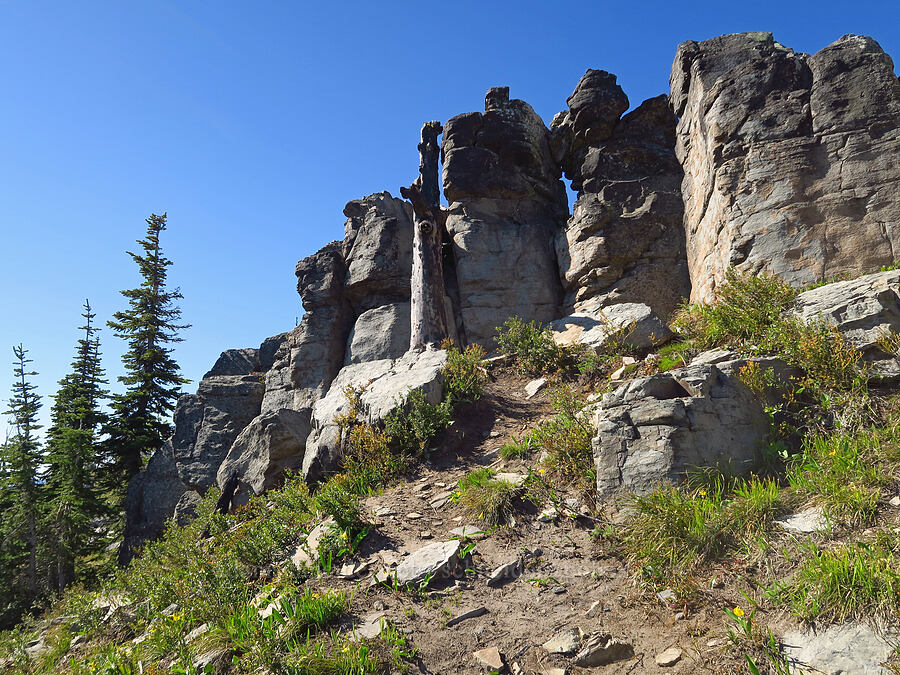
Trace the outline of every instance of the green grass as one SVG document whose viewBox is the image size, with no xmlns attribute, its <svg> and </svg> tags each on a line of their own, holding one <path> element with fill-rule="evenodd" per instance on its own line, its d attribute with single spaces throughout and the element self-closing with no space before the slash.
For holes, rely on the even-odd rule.
<svg viewBox="0 0 900 675">
<path fill-rule="evenodd" d="M 456 498 L 471 518 L 483 521 L 487 526 L 492 527 L 508 524 L 516 509 L 516 502 L 524 493 L 523 486 L 500 480 L 494 478 L 494 473 L 491 469 L 484 467 L 470 472 L 459 481 Z"/>
<path fill-rule="evenodd" d="M 801 618 L 808 621 L 816 619 L 839 622 L 847 619 L 877 616 L 883 618 L 896 617 L 900 609 L 900 537 L 895 533 L 881 533 L 872 543 L 856 542 L 822 550 L 813 548 L 789 581 L 773 586 L 770 592 L 772 598 L 787 605 Z"/>
<path fill-rule="evenodd" d="M 500 449 L 500 454 L 503 459 L 510 460 L 527 458 L 533 454 L 538 445 L 533 435 L 527 432 L 520 440 L 512 440 L 505 443 Z"/>
<path fill-rule="evenodd" d="M 818 435 L 805 440 L 801 453 L 793 459 L 787 473 L 787 481 L 795 492 L 820 505 L 833 525 L 842 526 L 868 525 L 874 521 L 883 488 L 891 484 L 900 485 L 900 431 L 895 429 L 845 434 Z"/>
<path fill-rule="evenodd" d="M 555 416 L 543 422 L 530 432 L 529 436 L 532 443 L 542 448 L 547 453 L 543 464 L 551 476 L 563 483 L 575 484 L 586 488 L 593 484 L 595 474 L 591 442 L 593 434 L 592 426 L 582 413 L 585 403 L 569 388 L 563 385 L 555 388 L 551 393 L 551 404 L 556 412 Z"/>
<path fill-rule="evenodd" d="M 664 486 L 647 495 L 633 497 L 629 505 L 633 512 L 632 518 L 619 533 L 627 558 L 639 568 L 644 579 L 657 583 L 671 581 L 690 574 L 707 562 L 722 559 L 726 554 L 751 550 L 759 545 L 759 536 L 765 533 L 774 517 L 783 506 L 782 492 L 774 480 L 754 478 L 730 480 L 724 478 L 706 479 L 691 486 Z"/>
</svg>

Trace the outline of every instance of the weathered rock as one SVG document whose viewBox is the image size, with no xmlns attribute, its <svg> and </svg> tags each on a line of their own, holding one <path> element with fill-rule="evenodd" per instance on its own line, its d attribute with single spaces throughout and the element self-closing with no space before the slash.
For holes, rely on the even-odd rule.
<svg viewBox="0 0 900 675">
<path fill-rule="evenodd" d="M 672 667 L 680 661 L 683 655 L 683 651 L 678 647 L 671 647 L 656 655 L 655 660 L 656 664 L 661 667 Z"/>
<path fill-rule="evenodd" d="M 423 547 L 406 557 L 398 566 L 395 573 L 397 582 L 402 586 L 417 584 L 426 580 L 437 580 L 453 576 L 456 572 L 459 562 L 458 554 L 460 550 L 460 542 L 456 540 L 445 542 L 437 542 Z"/>
<path fill-rule="evenodd" d="M 230 649 L 224 648 L 213 648 L 199 655 L 193 662 L 193 667 L 200 673 L 211 672 L 217 675 L 221 673 L 228 673 L 231 669 L 231 663 L 234 652 Z M 211 670 L 207 671 L 208 667 Z"/>
<path fill-rule="evenodd" d="M 900 377 L 900 365 L 895 355 L 886 353 L 878 347 L 878 340 L 892 332 L 900 332 L 900 269 L 862 276 L 856 279 L 828 284 L 799 294 L 794 303 L 794 313 L 806 321 L 822 320 L 836 327 L 848 342 L 862 352 L 865 359 L 872 364 L 875 373 L 885 377 Z"/>
<path fill-rule="evenodd" d="M 557 316 L 562 293 L 556 267 L 553 239 L 567 216 L 568 208 L 559 168 L 550 151 L 549 132 L 543 122 L 526 102 L 508 99 L 508 88 L 496 88 L 487 94 L 484 113 L 468 113 L 451 118 L 444 126 L 442 147 L 444 158 L 443 176 L 444 192 L 449 204 L 446 228 L 452 240 L 455 277 L 466 340 L 490 347 L 495 328 L 514 315 L 546 322 Z"/>
<path fill-rule="evenodd" d="M 680 191 L 682 172 L 674 151 L 676 121 L 664 95 L 646 101 L 619 120 L 629 101 L 611 73 L 589 69 L 568 100 L 569 109 L 555 117 L 551 126 L 553 151 L 579 194 L 571 217 L 555 239 L 562 283 L 566 291 L 564 306 L 580 312 L 585 306 L 632 302 L 647 303 L 658 315 L 668 318 L 680 300 L 688 295 L 690 287 L 684 253 L 683 206 Z"/>
<path fill-rule="evenodd" d="M 808 668 L 814 668 L 815 672 L 827 675 L 872 675 L 890 672 L 880 665 L 891 656 L 894 650 L 890 640 L 872 630 L 869 626 L 861 624 L 847 624 L 829 627 L 819 632 L 814 631 L 792 632 L 785 635 L 783 639 L 783 649 L 793 665 L 804 671 Z"/>
<path fill-rule="evenodd" d="M 188 487 L 202 493 L 215 482 L 217 470 L 240 432 L 259 414 L 264 390 L 261 373 L 249 374 L 207 376 L 199 384 L 197 394 L 180 397 L 174 416 L 175 431 L 170 441 L 174 458 L 180 477 Z M 251 367 L 259 364 L 240 364 Z"/>
<path fill-rule="evenodd" d="M 311 565 L 317 561 L 319 556 L 318 548 L 325 535 L 336 527 L 336 523 L 333 517 L 330 516 L 322 522 L 316 525 L 309 533 L 305 539 L 295 550 L 291 557 L 291 561 L 296 567 L 301 568 Z"/>
<path fill-rule="evenodd" d="M 314 403 L 324 395 L 343 364 L 347 337 L 353 325 L 354 316 L 343 294 L 343 286 L 347 271 L 340 242 L 332 242 L 313 255 L 303 259 L 297 264 L 298 291 L 301 295 L 306 312 L 297 328 L 287 333 L 274 358 L 274 363 L 266 375 L 265 392 L 261 409 L 263 413 L 284 408 L 298 411 L 311 410 Z"/>
<path fill-rule="evenodd" d="M 499 672 L 505 666 L 501 655 L 497 647 L 490 647 L 473 652 L 473 656 L 478 663 L 483 667 L 492 671 Z"/>
<path fill-rule="evenodd" d="M 346 275 L 343 294 L 357 315 L 380 305 L 410 300 L 410 290 L 412 235 L 412 222 L 411 205 L 406 201 L 392 197 L 387 191 L 349 202 L 344 209 L 344 214 L 347 218 L 343 243 L 343 257 L 346 262 Z"/>
<path fill-rule="evenodd" d="M 647 305 L 635 303 L 622 303 L 599 308 L 595 308 L 567 316 L 554 321 L 550 325 L 556 344 L 567 345 L 580 343 L 600 351 L 611 343 L 627 345 L 640 349 L 660 344 L 671 338 L 672 332 Z"/>
<path fill-rule="evenodd" d="M 483 539 L 488 535 L 484 528 L 470 525 L 464 525 L 453 529 L 448 533 L 453 537 L 458 537 L 462 539 L 467 539 L 476 540 Z"/>
<path fill-rule="evenodd" d="M 286 409 L 267 412 L 255 418 L 238 436 L 218 469 L 217 480 L 221 488 L 234 471 L 240 476 L 240 482 L 232 503 L 238 505 L 248 502 L 250 496 L 259 494 L 281 483 L 284 469 L 298 469 L 302 464 L 306 442 L 311 428 L 308 414 Z"/>
<path fill-rule="evenodd" d="M 857 275 L 894 262 L 900 241 L 900 202 L 895 198 L 900 180 L 900 86 L 891 60 L 872 38 L 848 35 L 812 56 L 795 52 L 775 42 L 770 33 L 748 33 L 723 36 L 702 42 L 685 42 L 679 46 L 670 78 L 672 106 L 678 116 L 676 152 L 684 170 L 685 229 L 693 300 L 710 301 L 730 266 L 747 273 L 773 272 L 797 286 L 843 274 Z"/>
<path fill-rule="evenodd" d="M 762 404 L 738 378 L 737 373 L 748 362 L 740 360 L 717 365 L 701 364 L 628 381 L 602 399 L 594 414 L 595 435 L 593 441 L 598 494 L 608 496 L 621 490 L 646 494 L 662 482 L 679 482 L 688 471 L 711 466 L 726 466 L 732 471 L 747 470 L 758 458 L 758 453 L 768 431 L 768 420 Z M 758 359 L 762 369 L 772 368 L 777 376 L 786 377 L 789 370 L 776 359 Z"/>
<path fill-rule="evenodd" d="M 574 665 L 581 667 L 595 667 L 630 658 L 634 655 L 632 645 L 613 638 L 607 634 L 592 634 L 583 640 L 581 647 L 574 660 Z"/>
<path fill-rule="evenodd" d="M 355 628 L 355 635 L 363 639 L 372 639 L 376 638 L 380 635 L 386 624 L 385 613 L 382 611 L 364 615 L 361 619 L 361 624 Z"/>
<path fill-rule="evenodd" d="M 775 524 L 779 525 L 782 529 L 803 534 L 809 534 L 817 532 L 822 532 L 828 530 L 828 521 L 820 507 L 810 507 L 799 512 L 791 514 L 779 519 L 775 520 Z"/>
<path fill-rule="evenodd" d="M 550 654 L 561 654 L 565 655 L 574 654 L 578 649 L 584 635 L 579 626 L 562 631 L 541 646 Z"/>
<path fill-rule="evenodd" d="M 548 382 L 547 379 L 542 377 L 531 381 L 526 384 L 525 387 L 526 398 L 529 399 L 533 398 L 537 393 L 546 387 Z"/>
<path fill-rule="evenodd" d="M 181 479 L 172 452 L 171 442 L 167 442 L 152 455 L 144 470 L 134 476 L 129 483 L 125 502 L 126 522 L 118 555 L 119 565 L 127 564 L 133 557 L 136 550 L 145 543 L 161 535 L 169 518 L 173 515 L 176 507 L 188 488 Z"/>
<path fill-rule="evenodd" d="M 500 586 L 506 582 L 514 580 L 520 576 L 524 568 L 522 559 L 516 559 L 516 560 L 503 564 L 495 568 L 488 578 L 487 583 L 488 586 Z"/>
<path fill-rule="evenodd" d="M 350 411 L 350 404 L 345 394 L 346 387 L 365 387 L 360 399 L 361 408 L 358 412 L 366 422 L 374 424 L 384 419 L 390 412 L 403 405 L 410 392 L 415 390 L 422 391 L 427 401 L 433 404 L 439 403 L 442 394 L 443 368 L 446 362 L 446 351 L 430 350 L 408 352 L 396 360 L 387 359 L 345 366 L 335 379 L 327 395 L 314 405 L 312 415 L 313 431 L 308 439 L 303 464 L 303 477 L 309 481 L 316 481 L 335 467 L 341 456 L 341 441 L 340 430 L 334 419 Z"/>
<path fill-rule="evenodd" d="M 382 305 L 364 312 L 358 317 L 349 336 L 344 365 L 388 359 L 399 359 L 409 348 L 411 323 L 409 301 Z"/>
</svg>

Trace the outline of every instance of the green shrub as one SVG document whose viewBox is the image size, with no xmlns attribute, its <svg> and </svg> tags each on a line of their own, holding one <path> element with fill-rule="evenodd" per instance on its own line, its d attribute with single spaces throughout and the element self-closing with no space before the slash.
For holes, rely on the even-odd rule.
<svg viewBox="0 0 900 675">
<path fill-rule="evenodd" d="M 508 460 L 528 457 L 532 454 L 538 445 L 538 443 L 530 432 L 523 436 L 521 440 L 514 440 L 506 442 L 500 449 L 501 458 Z"/>
<path fill-rule="evenodd" d="M 551 404 L 557 414 L 539 425 L 529 434 L 531 442 L 546 450 L 545 466 L 554 476 L 563 481 L 586 485 L 593 482 L 595 476 L 592 447 L 591 443 L 593 434 L 591 426 L 582 414 L 584 404 L 568 386 L 560 385 L 551 392 Z"/>
<path fill-rule="evenodd" d="M 385 420 L 385 431 L 396 453 L 403 457 L 420 457 L 424 454 L 428 442 L 440 431 L 446 428 L 452 420 L 452 404 L 447 398 L 436 405 L 429 403 L 421 389 L 410 392 L 405 403 L 390 413 Z"/>
<path fill-rule="evenodd" d="M 484 387 L 488 380 L 488 375 L 482 363 L 485 355 L 483 348 L 476 344 L 470 345 L 461 351 L 450 343 L 447 347 L 447 362 L 444 369 L 444 397 L 454 405 L 463 401 L 476 401 L 482 396 Z"/>
<path fill-rule="evenodd" d="M 559 370 L 565 358 L 564 350 L 557 345 L 553 339 L 552 333 L 548 327 L 542 328 L 538 322 L 534 321 L 526 323 L 518 317 L 511 317 L 502 326 L 497 327 L 498 335 L 494 338 L 501 352 L 513 358 L 518 372 L 531 375 L 548 374 Z"/>
<path fill-rule="evenodd" d="M 673 325 L 676 331 L 689 339 L 698 347 L 704 349 L 727 344 L 755 344 L 761 352 L 776 351 L 779 345 L 773 342 L 771 331 L 773 325 L 781 324 L 783 312 L 788 309 L 796 296 L 797 292 L 776 276 L 741 276 L 730 268 L 726 274 L 726 282 L 717 289 L 716 303 L 710 304 L 691 304 L 683 306 L 676 314 Z"/>
</svg>

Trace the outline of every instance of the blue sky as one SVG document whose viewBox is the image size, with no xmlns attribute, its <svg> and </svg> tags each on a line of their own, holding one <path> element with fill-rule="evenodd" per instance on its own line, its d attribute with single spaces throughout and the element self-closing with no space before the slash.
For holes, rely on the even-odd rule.
<svg viewBox="0 0 900 675">
<path fill-rule="evenodd" d="M 679 41 L 763 29 L 794 50 L 814 52 L 847 33 L 868 34 L 900 60 L 900 3 L 895 2 L 485 2 L 419 3 L 183 2 L 57 2 L 0 0 L 0 61 L 4 78 L 0 125 L 0 394 L 5 409 L 12 379 L 12 344 L 29 347 L 47 412 L 58 380 L 67 372 L 79 334 L 81 303 L 88 297 L 102 322 L 125 305 L 118 291 L 140 283 L 129 256 L 150 212 L 169 212 L 169 229 L 161 236 L 165 253 L 174 261 L 169 284 L 182 288 L 184 321 L 193 324 L 175 353 L 192 390 L 223 348 L 256 346 L 266 337 L 292 328 L 302 313 L 293 272 L 296 261 L 343 234 L 342 208 L 348 200 L 386 189 L 395 194 L 416 175 L 418 130 L 424 121 L 482 109 L 484 92 L 491 86 L 510 85 L 511 96 L 527 100 L 548 123 L 589 66 L 616 73 L 633 106 L 668 89 L 668 72 Z M 105 365 L 113 381 L 125 346 L 105 328 L 101 334 Z"/>
</svg>

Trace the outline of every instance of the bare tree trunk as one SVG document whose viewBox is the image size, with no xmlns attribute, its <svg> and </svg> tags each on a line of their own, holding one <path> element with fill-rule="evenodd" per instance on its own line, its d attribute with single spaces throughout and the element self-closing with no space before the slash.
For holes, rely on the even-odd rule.
<svg viewBox="0 0 900 675">
<path fill-rule="evenodd" d="M 409 188 L 400 188 L 401 195 L 412 202 L 414 213 L 414 224 L 411 285 L 411 327 L 410 350 L 439 345 L 448 335 L 445 301 L 441 246 L 446 214 L 442 212 L 440 205 L 439 178 L 439 148 L 436 137 L 444 130 L 439 122 L 433 121 L 424 124 L 421 133 L 421 142 L 418 146 L 420 157 L 419 176 Z"/>
</svg>

